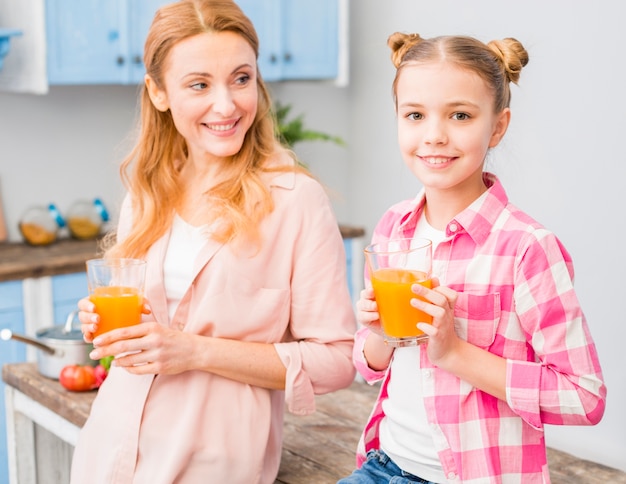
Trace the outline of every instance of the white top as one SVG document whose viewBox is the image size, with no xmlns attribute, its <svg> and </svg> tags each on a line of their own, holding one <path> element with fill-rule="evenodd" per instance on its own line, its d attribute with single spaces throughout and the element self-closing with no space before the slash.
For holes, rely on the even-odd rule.
<svg viewBox="0 0 626 484">
<path fill-rule="evenodd" d="M 420 345 L 412 347 L 400 347 L 395 349 L 391 365 L 391 377 L 388 384 L 388 397 L 382 404 L 385 416 L 381 422 L 380 431 L 381 449 L 403 470 L 427 480 L 440 483 L 447 482 L 435 449 L 423 403 L 420 375 Z M 423 213 L 417 225 L 414 237 L 431 239 L 433 254 L 438 244 L 445 238 L 445 232 L 437 230 L 429 225 Z"/>
<path fill-rule="evenodd" d="M 164 283 L 168 304 L 168 313 L 171 320 L 186 290 L 192 282 L 194 263 L 201 249 L 206 242 L 206 225 L 194 226 L 188 223 L 176 214 L 173 221 L 169 242 L 164 262 Z"/>
</svg>

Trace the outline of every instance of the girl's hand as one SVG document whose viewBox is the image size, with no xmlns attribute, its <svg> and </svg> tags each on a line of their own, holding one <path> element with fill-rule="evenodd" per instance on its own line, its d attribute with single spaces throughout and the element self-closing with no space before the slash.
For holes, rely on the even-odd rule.
<svg viewBox="0 0 626 484">
<path fill-rule="evenodd" d="M 433 316 L 433 324 L 418 323 L 417 327 L 429 336 L 427 348 L 428 357 L 433 364 L 440 366 L 446 357 L 453 356 L 462 341 L 455 332 L 454 325 L 454 310 L 458 293 L 450 288 L 440 285 L 437 278 L 433 278 L 433 288 L 429 289 L 419 284 L 412 285 L 412 292 L 426 299 L 426 302 L 414 297 L 411 301 L 411 305 Z"/>
<path fill-rule="evenodd" d="M 78 303 L 78 308 L 79 310 L 78 317 L 81 324 L 81 330 L 83 334 L 84 341 L 89 343 L 93 341 L 95 332 L 97 331 L 99 320 L 99 316 L 95 311 L 95 306 L 91 300 L 87 297 L 84 297 Z M 144 297 L 142 311 L 143 314 L 150 314 L 151 312 L 148 301 Z"/>
<path fill-rule="evenodd" d="M 379 371 L 386 369 L 389 364 L 394 348 L 384 343 L 384 334 L 382 329 L 376 301 L 374 297 L 374 292 L 372 288 L 366 288 L 361 291 L 359 300 L 356 305 L 358 322 L 368 328 L 371 332 L 367 337 L 363 350 L 364 355 L 370 368 Z"/>
<path fill-rule="evenodd" d="M 382 337 L 384 333 L 382 329 L 376 301 L 375 300 L 373 288 L 365 288 L 360 293 L 360 297 L 356 304 L 357 313 L 356 313 L 357 321 L 362 325 L 367 327 L 374 333 Z"/>
<path fill-rule="evenodd" d="M 195 342 L 199 336 L 183 332 L 177 329 L 170 328 L 153 321 L 110 331 L 97 337 L 93 341 L 95 349 L 89 354 L 92 359 L 98 359 L 108 356 L 115 356 L 111 366 L 121 367 L 133 374 L 178 374 L 193 367 Z"/>
<path fill-rule="evenodd" d="M 417 299 L 411 299 L 411 304 L 417 308 L 433 316 L 433 324 L 418 323 L 418 328 L 427 333 L 429 337 L 426 350 L 430 361 L 438 367 L 451 373 L 479 389 L 506 402 L 506 359 L 478 347 L 458 337 L 454 327 L 454 309 L 458 296 L 457 292 L 447 287 L 440 286 L 438 281 L 433 280 L 433 289 L 431 290 L 417 284 L 412 286 L 413 292 L 427 299 L 428 303 Z"/>
</svg>

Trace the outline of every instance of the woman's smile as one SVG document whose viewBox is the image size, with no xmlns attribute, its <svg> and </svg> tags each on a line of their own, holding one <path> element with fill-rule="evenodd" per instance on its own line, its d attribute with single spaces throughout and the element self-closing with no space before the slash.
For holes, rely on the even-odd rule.
<svg viewBox="0 0 626 484">
<path fill-rule="evenodd" d="M 237 126 L 239 119 L 231 122 L 225 123 L 202 123 L 205 127 L 212 131 L 217 132 L 221 134 L 226 134 L 226 132 L 231 130 Z"/>
</svg>

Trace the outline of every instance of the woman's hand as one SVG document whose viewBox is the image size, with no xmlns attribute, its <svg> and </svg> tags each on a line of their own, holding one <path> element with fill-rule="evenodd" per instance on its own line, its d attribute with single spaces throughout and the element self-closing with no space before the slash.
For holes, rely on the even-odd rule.
<svg viewBox="0 0 626 484">
<path fill-rule="evenodd" d="M 285 390 L 286 369 L 275 349 L 273 344 L 243 341 L 197 335 L 166 326 L 154 321 L 150 321 L 127 327 L 113 330 L 96 337 L 93 342 L 95 347 L 89 356 L 93 359 L 98 359 L 108 356 L 115 356 L 111 365 L 122 368 L 133 375 L 173 375 L 192 370 L 200 370 L 209 372 L 247 384 L 273 389 Z"/>
<path fill-rule="evenodd" d="M 412 291 L 416 294 L 426 299 L 426 301 L 417 298 L 411 299 L 411 305 L 433 317 L 432 324 L 418 322 L 417 327 L 429 336 L 427 350 L 430 361 L 437 366 L 443 367 L 444 360 L 448 357 L 452 357 L 457 350 L 461 341 L 454 329 L 454 309 L 458 295 L 456 291 L 440 285 L 437 278 L 433 278 L 433 288 L 429 289 L 419 284 L 413 284 Z"/>
<path fill-rule="evenodd" d="M 183 332 L 177 329 L 170 328 L 153 321 L 113 330 L 96 337 L 93 341 L 94 349 L 89 356 L 93 359 L 98 359 L 108 356 L 114 356 L 113 366 L 121 367 L 134 374 L 178 374 L 191 368 L 194 357 L 195 341 L 199 336 Z"/>
<path fill-rule="evenodd" d="M 90 343 L 93 341 L 95 331 L 97 331 L 99 320 L 99 315 L 95 311 L 95 306 L 87 296 L 78 302 L 78 308 L 79 310 L 78 317 L 81 324 L 81 330 L 83 334 L 84 341 Z"/>
<path fill-rule="evenodd" d="M 273 344 L 242 341 L 204 336 L 185 332 L 177 328 L 167 327 L 155 321 L 148 321 L 135 325 L 109 331 L 94 338 L 99 320 L 94 305 L 87 297 L 79 301 L 79 318 L 85 341 L 93 343 L 94 349 L 90 354 L 91 359 L 97 360 L 107 357 L 114 357 L 112 366 L 120 367 L 133 374 L 167 374 L 172 375 L 191 370 L 203 370 L 244 383 L 267 388 L 285 390 L 286 369 L 275 349 Z M 148 301 L 144 299 L 143 314 L 151 314 Z"/>
</svg>

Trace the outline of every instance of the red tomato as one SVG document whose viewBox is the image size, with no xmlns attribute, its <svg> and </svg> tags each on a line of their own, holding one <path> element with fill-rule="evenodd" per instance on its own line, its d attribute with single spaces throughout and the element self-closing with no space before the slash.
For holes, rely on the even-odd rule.
<svg viewBox="0 0 626 484">
<path fill-rule="evenodd" d="M 104 366 L 102 364 L 98 364 L 94 369 L 94 373 L 96 380 L 96 387 L 99 388 L 106 378 L 108 373 Z"/>
<path fill-rule="evenodd" d="M 59 381 L 63 387 L 71 391 L 88 391 L 97 388 L 97 379 L 95 373 L 94 368 L 90 366 L 74 365 L 66 365 L 61 371 L 59 377 Z"/>
</svg>

